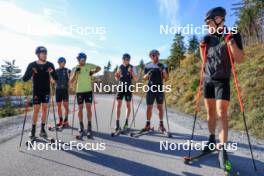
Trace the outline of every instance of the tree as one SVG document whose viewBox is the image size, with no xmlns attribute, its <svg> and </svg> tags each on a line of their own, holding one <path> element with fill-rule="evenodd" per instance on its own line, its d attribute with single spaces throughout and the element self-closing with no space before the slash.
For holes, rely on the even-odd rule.
<svg viewBox="0 0 264 176">
<path fill-rule="evenodd" d="M 144 61 L 145 60 L 141 59 L 139 65 L 140 70 L 144 70 L 145 64 L 144 65 Z"/>
<path fill-rule="evenodd" d="M 188 53 L 191 54 L 197 54 L 199 46 L 199 42 L 196 36 L 197 35 L 193 35 L 189 40 Z"/>
<path fill-rule="evenodd" d="M 118 66 L 117 64 L 113 71 L 116 72 L 118 70 Z"/>
<path fill-rule="evenodd" d="M 112 66 L 110 61 L 108 61 L 107 66 L 104 67 L 104 71 L 108 71 L 109 72 L 110 71 Z"/>
<path fill-rule="evenodd" d="M 238 3 L 232 4 L 233 8 L 231 9 L 235 11 L 234 13 L 238 16 L 238 20 L 236 22 L 237 28 L 238 26 L 238 31 L 241 33 L 243 44 L 246 45 L 258 43 L 263 43 L 264 41 L 264 2 L 260 0 L 242 0 L 242 1 Z"/>
<path fill-rule="evenodd" d="M 179 67 L 180 63 L 180 60 L 184 59 L 184 54 L 186 50 L 183 39 L 184 39 L 184 38 L 181 33 L 177 33 L 176 35 L 175 33 L 175 38 L 173 39 L 173 43 L 171 47 L 171 51 L 170 49 L 171 54 L 168 61 L 169 66 L 175 68 Z"/>
<path fill-rule="evenodd" d="M 15 66 L 15 60 L 11 60 L 13 61 L 4 61 L 5 64 L 3 65 L 1 65 L 2 76 L 1 77 L 1 82 L 7 84 L 13 84 L 16 80 L 20 78 L 21 69 L 18 68 L 18 66 Z"/>
</svg>

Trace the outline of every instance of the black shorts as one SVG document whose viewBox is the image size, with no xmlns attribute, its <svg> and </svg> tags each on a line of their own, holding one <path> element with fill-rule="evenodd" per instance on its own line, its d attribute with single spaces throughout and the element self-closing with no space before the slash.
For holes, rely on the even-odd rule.
<svg viewBox="0 0 264 176">
<path fill-rule="evenodd" d="M 230 81 L 229 79 L 217 80 L 209 80 L 205 78 L 203 83 L 204 97 L 204 98 L 209 99 L 213 99 L 228 100 L 229 102 L 230 98 Z"/>
<path fill-rule="evenodd" d="M 33 93 L 33 103 L 34 105 L 38 105 L 42 103 L 49 103 L 50 96 L 51 95 L 47 94 Z"/>
<path fill-rule="evenodd" d="M 132 93 L 130 92 L 118 92 L 117 95 L 116 99 L 119 100 L 123 100 L 124 97 L 126 102 L 127 100 L 128 102 L 131 101 L 132 97 Z"/>
<path fill-rule="evenodd" d="M 88 92 L 78 93 L 76 94 L 77 98 L 78 105 L 85 103 L 83 102 L 88 103 L 92 103 L 93 99 L 93 95 L 92 91 Z"/>
<path fill-rule="evenodd" d="M 148 105 L 153 105 L 155 100 L 156 100 L 156 103 L 159 104 L 163 104 L 164 98 L 164 92 L 156 92 L 148 91 L 146 97 L 147 106 Z"/>
<path fill-rule="evenodd" d="M 61 101 L 65 102 L 68 102 L 69 98 L 69 96 L 68 89 L 56 89 L 56 102 L 58 103 L 59 102 L 63 102 Z"/>
</svg>

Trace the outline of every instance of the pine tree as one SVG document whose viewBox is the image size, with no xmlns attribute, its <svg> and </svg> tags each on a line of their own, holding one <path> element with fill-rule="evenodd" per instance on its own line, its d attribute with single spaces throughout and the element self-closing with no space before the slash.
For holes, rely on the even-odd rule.
<svg viewBox="0 0 264 176">
<path fill-rule="evenodd" d="M 184 39 L 184 38 L 181 33 L 177 33 L 175 36 L 174 40 L 173 38 L 173 43 L 171 47 L 171 54 L 168 61 L 169 66 L 175 68 L 179 67 L 180 63 L 180 60 L 184 59 L 184 54 L 186 50 L 183 39 Z"/>
<path fill-rule="evenodd" d="M 191 54 L 197 54 L 199 46 L 199 43 L 197 38 L 196 35 L 193 35 L 189 40 L 188 53 Z"/>
</svg>

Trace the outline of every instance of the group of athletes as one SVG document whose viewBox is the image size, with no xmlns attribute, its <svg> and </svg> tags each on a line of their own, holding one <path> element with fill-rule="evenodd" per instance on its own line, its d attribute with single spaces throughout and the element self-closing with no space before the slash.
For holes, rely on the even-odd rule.
<svg viewBox="0 0 264 176">
<path fill-rule="evenodd" d="M 30 138 L 34 137 L 36 132 L 36 125 L 38 118 L 38 114 L 41 108 L 42 114 L 40 136 L 47 137 L 45 129 L 48 103 L 50 98 L 50 83 L 56 84 L 56 100 L 58 108 L 59 121 L 58 126 L 68 126 L 69 103 L 69 90 L 70 84 L 76 84 L 76 94 L 78 105 L 78 114 L 80 125 L 80 133 L 84 133 L 83 114 L 83 106 L 86 107 L 88 120 L 87 131 L 92 132 L 92 111 L 93 93 L 91 76 L 100 71 L 100 67 L 86 62 L 87 58 L 86 53 L 79 53 L 77 57 L 78 64 L 71 71 L 65 67 L 66 61 L 63 57 L 58 59 L 59 68 L 55 69 L 53 64 L 47 61 L 47 49 L 42 46 L 36 48 L 36 54 L 39 60 L 30 63 L 23 77 L 24 82 L 33 79 L 33 102 L 34 106 L 33 111 L 32 129 L 30 133 Z M 224 163 L 227 159 L 227 153 L 224 146 L 227 142 L 228 138 L 228 110 L 230 99 L 230 88 L 231 66 L 227 46 L 231 48 L 232 57 L 236 63 L 240 63 L 243 59 L 243 48 L 240 35 L 239 33 L 233 34 L 228 43 L 224 41 L 227 34 L 223 33 L 215 33 L 204 36 L 200 44 L 200 54 L 205 53 L 205 57 L 201 55 L 204 65 L 203 71 L 204 73 L 203 81 L 204 101 L 207 112 L 209 133 L 208 146 L 211 144 L 216 144 L 215 134 L 216 128 L 216 121 L 219 120 L 221 125 L 219 137 L 219 157 L 220 165 L 224 168 Z M 148 86 L 157 85 L 163 85 L 169 76 L 167 66 L 159 62 L 159 58 L 160 54 L 158 50 L 150 50 L 149 55 L 151 62 L 145 65 L 143 79 L 147 81 Z M 146 100 L 147 106 L 145 131 L 150 130 L 153 105 L 156 101 L 158 111 L 159 123 L 159 129 L 163 132 L 166 130 L 163 124 L 163 114 L 164 92 L 158 91 L 148 91 L 146 94 Z M 131 56 L 127 53 L 122 56 L 122 63 L 115 73 L 115 77 L 120 83 L 124 83 L 128 86 L 132 84 L 132 80 L 138 81 L 138 75 L 134 66 L 130 64 Z M 220 7 L 216 7 L 208 11 L 205 17 L 205 23 L 212 29 L 216 29 L 226 31 L 227 27 L 224 25 L 226 12 L 224 8 Z M 122 91 L 117 93 L 116 97 L 117 101 L 116 120 L 116 131 L 121 128 L 119 120 L 120 119 L 122 100 L 125 99 L 126 103 L 126 119 L 123 128 L 127 130 L 131 111 L 132 92 L 128 91 Z M 205 147 L 204 152 L 210 151 L 210 147 Z M 62 105 L 65 110 L 64 116 L 62 112 Z"/>
</svg>

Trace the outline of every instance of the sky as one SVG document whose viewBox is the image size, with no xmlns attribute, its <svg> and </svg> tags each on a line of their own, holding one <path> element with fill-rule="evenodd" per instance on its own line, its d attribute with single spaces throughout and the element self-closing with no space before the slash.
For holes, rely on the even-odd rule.
<svg viewBox="0 0 264 176">
<path fill-rule="evenodd" d="M 148 54 L 151 49 L 157 49 L 161 52 L 160 58 L 167 58 L 170 54 L 170 48 L 175 34 L 172 33 L 165 34 L 160 32 L 160 27 L 166 25 L 170 28 L 174 26 L 185 26 L 189 24 L 196 26 L 200 26 L 204 24 L 203 20 L 206 12 L 212 7 L 221 6 L 227 10 L 226 22 L 227 26 L 233 26 L 236 18 L 232 13 L 231 8 L 233 3 L 239 2 L 239 0 L 232 1 L 228 0 L 47 0 L 43 1 L 39 0 L 0 0 L 0 65 L 3 64 L 3 60 L 16 60 L 16 65 L 20 67 L 23 73 L 29 63 L 37 59 L 35 52 L 36 46 L 45 46 L 48 50 L 48 60 L 52 62 L 57 67 L 57 59 L 64 56 L 67 60 L 66 67 L 71 68 L 77 64 L 76 57 L 79 52 L 85 52 L 88 57 L 87 62 L 95 64 L 102 67 L 106 65 L 108 61 L 111 61 L 113 68 L 121 63 L 122 53 L 129 53 L 131 56 L 131 64 L 138 64 L 142 58 L 145 63 L 149 61 Z M 191 35 L 184 35 L 186 44 Z"/>
</svg>

